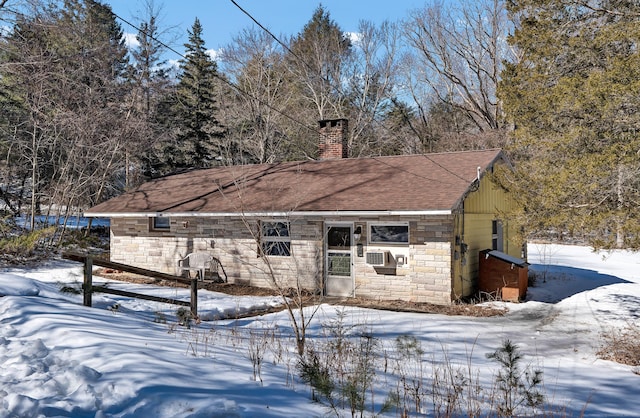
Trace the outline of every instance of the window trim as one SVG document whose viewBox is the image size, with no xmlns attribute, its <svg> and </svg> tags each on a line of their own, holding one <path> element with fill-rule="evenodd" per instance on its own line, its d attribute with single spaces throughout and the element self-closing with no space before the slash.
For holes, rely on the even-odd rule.
<svg viewBox="0 0 640 418">
<path fill-rule="evenodd" d="M 163 232 L 170 231 L 171 227 L 171 222 L 170 217 L 166 216 L 151 216 L 153 217 L 149 217 L 149 230 L 152 231 Z M 165 220 L 166 218 L 167 224 L 165 227 L 164 225 L 158 226 L 156 221 L 160 219 Z"/>
<path fill-rule="evenodd" d="M 289 257 L 292 255 L 291 240 L 291 221 L 284 219 L 266 219 L 258 221 L 259 235 L 258 251 L 260 256 L 279 257 Z M 286 235 L 265 235 L 265 224 L 282 224 L 286 226 Z M 274 254 L 267 252 L 265 246 L 268 245 L 272 245 L 275 243 L 282 243 L 286 249 L 287 254 Z"/>
<path fill-rule="evenodd" d="M 410 227 L 409 222 L 372 222 L 367 225 L 367 230 L 368 234 L 367 239 L 368 244 L 373 245 L 385 245 L 404 246 L 408 246 L 410 243 Z M 373 228 L 378 226 L 395 227 L 401 227 L 406 228 L 407 232 L 407 237 L 406 241 L 380 241 L 374 240 L 374 235 Z"/>
</svg>

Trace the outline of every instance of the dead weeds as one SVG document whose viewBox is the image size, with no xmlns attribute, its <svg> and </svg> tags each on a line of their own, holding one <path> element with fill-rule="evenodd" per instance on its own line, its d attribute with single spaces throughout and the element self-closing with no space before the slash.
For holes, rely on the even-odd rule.
<svg viewBox="0 0 640 418">
<path fill-rule="evenodd" d="M 397 300 L 388 301 L 384 300 L 375 300 L 360 298 L 334 298 L 330 297 L 322 298 L 315 297 L 310 293 L 302 297 L 310 304 L 321 302 L 335 305 L 360 307 L 374 309 L 398 312 L 423 313 L 479 317 L 503 316 L 507 310 L 469 303 L 458 303 L 450 305 L 439 305 L 427 303 L 420 303 Z M 279 296 L 278 292 L 273 289 L 263 288 L 240 284 L 205 282 L 199 287 L 207 290 L 235 296 Z M 99 269 L 94 273 L 99 276 L 111 279 L 141 284 L 152 284 L 161 286 L 188 287 L 185 283 L 151 278 L 108 269 Z"/>
<path fill-rule="evenodd" d="M 630 324 L 620 329 L 614 329 L 602 334 L 603 345 L 597 353 L 600 358 L 635 367 L 634 373 L 640 374 L 640 326 L 634 324 Z"/>
</svg>

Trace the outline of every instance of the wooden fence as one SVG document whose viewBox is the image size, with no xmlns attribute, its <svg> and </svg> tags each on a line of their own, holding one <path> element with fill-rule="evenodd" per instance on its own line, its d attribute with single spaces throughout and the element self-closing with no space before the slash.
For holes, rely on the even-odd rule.
<svg viewBox="0 0 640 418">
<path fill-rule="evenodd" d="M 62 257 L 66 259 L 79 262 L 84 263 L 83 298 L 83 304 L 88 307 L 92 307 L 92 294 L 96 292 L 105 293 L 147 300 L 183 306 L 189 306 L 193 318 L 197 317 L 197 278 L 191 279 L 160 272 L 149 270 L 128 265 L 109 261 L 90 255 L 72 252 L 63 252 Z M 189 302 L 173 299 L 154 296 L 109 288 L 105 286 L 93 286 L 93 267 L 94 265 L 153 278 L 181 282 L 179 283 L 190 284 L 191 293 Z"/>
</svg>

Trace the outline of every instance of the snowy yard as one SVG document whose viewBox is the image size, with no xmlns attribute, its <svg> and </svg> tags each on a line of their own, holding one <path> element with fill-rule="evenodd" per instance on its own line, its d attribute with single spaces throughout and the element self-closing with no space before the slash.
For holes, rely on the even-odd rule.
<svg viewBox="0 0 640 418">
<path fill-rule="evenodd" d="M 62 285 L 77 286 L 82 279 L 80 264 L 56 260 L 33 269 L 6 269 L 0 272 L 0 376 L 0 417 L 155 417 L 162 418 L 335 416 L 337 412 L 311 400 L 311 388 L 299 380 L 290 320 L 285 312 L 238 320 L 215 320 L 221 316 L 280 304 L 277 297 L 239 297 L 204 291 L 199 292 L 198 310 L 204 321 L 189 328 L 176 325 L 176 306 L 95 293 L 93 308 L 83 307 L 81 295 L 59 292 Z M 619 417 L 640 414 L 639 377 L 632 367 L 598 359 L 595 354 L 602 344 L 601 333 L 640 322 L 640 255 L 628 252 L 594 253 L 584 247 L 530 244 L 529 260 L 538 277 L 537 286 L 529 289 L 526 303 L 493 303 L 508 308 L 506 316 L 483 318 L 390 312 L 352 307 L 319 306 L 310 328 L 311 343 L 320 341 L 327 324 L 342 317 L 346 329 L 364 329 L 378 342 L 374 398 L 368 401 L 376 411 L 388 393 L 399 386 L 389 370 L 398 366 L 397 337 L 409 338 L 419 343 L 425 353 L 422 366 L 428 373 L 443 364 L 471 366 L 484 387 L 491 387 L 498 366 L 486 357 L 508 339 L 520 347 L 526 366 L 542 369 L 547 404 L 560 416 Z M 189 289 L 156 288 L 152 294 L 188 300 Z M 118 284 L 127 290 L 140 291 L 141 284 Z M 433 406 L 425 402 L 423 416 L 433 416 Z M 257 354 L 264 356 L 261 368 L 255 369 Z M 349 408 L 337 411 L 342 416 L 351 416 Z M 393 409 L 384 416 L 400 416 Z"/>
</svg>

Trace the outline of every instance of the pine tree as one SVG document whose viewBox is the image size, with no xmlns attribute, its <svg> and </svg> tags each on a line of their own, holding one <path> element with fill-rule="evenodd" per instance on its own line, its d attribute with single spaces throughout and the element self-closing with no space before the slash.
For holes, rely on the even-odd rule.
<svg viewBox="0 0 640 418">
<path fill-rule="evenodd" d="M 127 102 L 130 109 L 134 140 L 127 144 L 128 163 L 127 167 L 135 168 L 139 166 L 140 170 L 127 170 L 126 187 L 137 185 L 145 177 L 154 177 L 162 173 L 163 167 L 165 167 L 163 149 L 170 136 L 166 126 L 166 120 L 171 120 L 171 114 L 164 106 L 166 96 L 172 92 L 172 83 L 169 68 L 162 56 L 165 48 L 160 39 L 162 34 L 158 25 L 158 17 L 161 9 L 156 9 L 153 3 L 147 3 L 146 10 L 146 17 L 139 24 L 139 30 L 136 36 L 139 45 L 131 50 L 132 62 L 128 82 L 131 86 Z"/>
<path fill-rule="evenodd" d="M 108 101 L 121 99 L 122 89 L 118 89 L 126 73 L 128 62 L 127 53 L 122 28 L 117 22 L 109 6 L 93 0 L 65 0 L 56 22 L 57 26 L 56 31 L 49 34 L 51 41 L 58 47 L 54 50 L 59 56 L 61 65 L 65 67 L 66 73 L 72 77 L 73 83 L 68 86 L 73 88 L 69 92 L 69 102 L 77 101 L 76 93 L 95 100 L 104 104 Z"/>
<path fill-rule="evenodd" d="M 175 96 L 172 106 L 173 122 L 175 126 L 175 141 L 173 146 L 168 148 L 165 152 L 168 164 L 175 169 L 210 167 L 217 164 L 222 157 L 222 146 L 223 130 L 217 116 L 218 110 L 218 102 L 216 96 L 216 83 L 218 78 L 217 65 L 207 52 L 202 37 L 202 27 L 197 17 L 189 33 L 189 40 L 185 45 L 186 50 L 185 57 L 180 63 L 180 74 Z"/>
<path fill-rule="evenodd" d="M 638 157 L 640 146 L 640 113 L 636 112 L 640 104 L 640 5 L 636 2 L 621 0 L 580 1 L 568 3 L 561 0 L 527 1 L 509 1 L 508 8 L 517 28 L 509 41 L 521 51 L 522 60 L 506 66 L 499 91 L 507 115 L 514 128 L 514 141 L 510 151 L 518 163 L 515 178 L 504 177 L 503 182 L 524 204 L 525 212 L 521 214 L 532 232 L 554 232 L 583 235 L 596 247 L 627 247 L 640 248 L 640 161 Z"/>
<path fill-rule="evenodd" d="M 350 40 L 335 21 L 331 19 L 329 12 L 320 5 L 300 33 L 291 39 L 289 49 L 291 53 L 286 55 L 285 61 L 288 71 L 287 87 L 297 99 L 292 102 L 290 111 L 301 122 L 310 124 L 315 129 L 318 120 L 333 118 L 348 117 L 347 101 L 341 91 L 344 80 L 344 68 L 347 58 L 351 52 L 351 44 Z M 301 159 L 317 153 L 317 142 L 314 136 L 309 134 L 309 130 L 293 124 L 288 130 L 290 141 L 287 159 Z"/>
<path fill-rule="evenodd" d="M 156 15 L 150 15 L 148 21 L 140 23 L 140 28 L 136 36 L 139 46 L 130 52 L 133 60 L 133 78 L 136 85 L 140 91 L 140 98 L 139 103 L 143 112 L 148 116 L 152 113 L 153 105 L 153 101 L 168 83 L 168 72 L 166 66 L 166 61 L 161 58 L 165 48 L 158 39 L 159 33 Z"/>
</svg>

